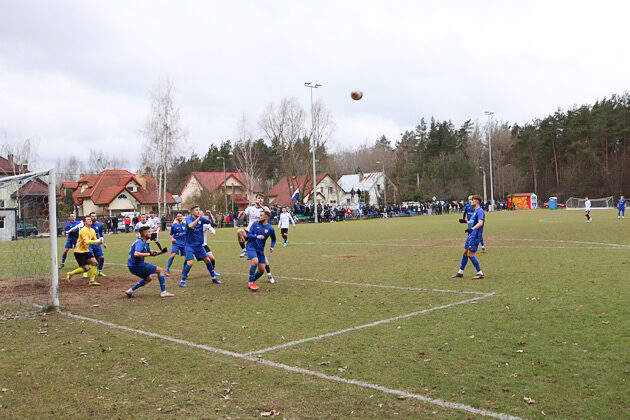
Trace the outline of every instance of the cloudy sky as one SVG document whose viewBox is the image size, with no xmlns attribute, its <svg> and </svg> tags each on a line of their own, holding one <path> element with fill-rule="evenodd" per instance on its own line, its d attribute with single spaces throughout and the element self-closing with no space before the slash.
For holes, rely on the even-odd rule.
<svg viewBox="0 0 630 420">
<path fill-rule="evenodd" d="M 211 144 L 236 137 L 239 118 L 245 114 L 256 134 L 258 117 L 268 103 L 294 96 L 309 110 L 309 90 L 302 85 L 308 80 L 324 85 L 314 93 L 329 106 L 337 125 L 333 141 L 334 149 L 345 149 L 372 142 L 382 134 L 393 140 L 424 118 L 452 119 L 457 125 L 469 119 L 485 121 L 484 110 L 491 110 L 499 120 L 521 123 L 552 113 L 555 109 L 588 103 L 628 89 L 630 62 L 627 27 L 630 5 L 627 1 L 328 1 L 36 1 L 0 0 L 0 137 L 15 141 L 31 138 L 38 142 L 39 167 L 50 166 L 56 157 L 69 153 L 86 156 L 89 149 L 125 154 L 134 166 L 142 144 L 138 133 L 149 113 L 149 92 L 159 79 L 168 77 L 174 84 L 184 127 L 189 131 L 188 146 L 203 155 Z M 351 101 L 350 91 L 357 86 L 365 95 L 361 101 Z"/>
</svg>

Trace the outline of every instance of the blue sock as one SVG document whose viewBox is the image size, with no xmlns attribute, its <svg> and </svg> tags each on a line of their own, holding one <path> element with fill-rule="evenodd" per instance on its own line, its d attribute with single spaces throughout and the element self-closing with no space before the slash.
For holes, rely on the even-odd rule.
<svg viewBox="0 0 630 420">
<path fill-rule="evenodd" d="M 102 271 L 104 266 L 104 258 L 99 258 L 98 263 L 98 271 Z"/>
<path fill-rule="evenodd" d="M 185 264 L 183 269 L 182 272 L 182 282 L 184 282 L 186 280 L 189 273 L 192 267 L 191 265 Z"/>
<path fill-rule="evenodd" d="M 134 291 L 143 286 L 146 284 L 144 279 L 143 279 L 139 281 L 136 284 L 130 288 L 132 289 L 130 290 Z"/>
<path fill-rule="evenodd" d="M 251 283 L 255 282 L 256 278 L 255 279 L 256 269 L 257 267 L 253 265 L 251 267 L 250 265 L 249 276 L 249 283 Z"/>
<path fill-rule="evenodd" d="M 255 281 L 263 275 L 264 274 L 258 271 L 257 270 L 254 277 L 254 281 Z"/>
<path fill-rule="evenodd" d="M 475 267 L 478 272 L 482 271 L 481 270 L 481 267 L 479 262 L 476 257 L 472 256 L 470 259 L 472 263 Z"/>
<path fill-rule="evenodd" d="M 468 261 L 468 257 L 466 256 L 462 256 L 462 258 L 460 266 L 460 270 L 464 270 L 466 266 Z"/>
<path fill-rule="evenodd" d="M 160 286 L 161 292 L 165 292 L 166 290 L 165 277 L 163 276 L 159 276 L 158 278 Z"/>
<path fill-rule="evenodd" d="M 174 260 L 174 257 L 171 257 L 168 259 L 166 271 L 169 272 L 170 272 L 170 269 Z"/>
<path fill-rule="evenodd" d="M 212 277 L 215 277 L 214 268 L 212 262 L 208 262 L 206 265 L 208 270 Z"/>
<path fill-rule="evenodd" d="M 65 254 L 62 254 L 62 264 L 66 264 L 65 263 L 67 257 L 67 253 L 63 253 Z"/>
<path fill-rule="evenodd" d="M 480 243 L 482 246 L 483 248 L 485 246 L 484 243 L 483 239 L 481 239 Z"/>
</svg>

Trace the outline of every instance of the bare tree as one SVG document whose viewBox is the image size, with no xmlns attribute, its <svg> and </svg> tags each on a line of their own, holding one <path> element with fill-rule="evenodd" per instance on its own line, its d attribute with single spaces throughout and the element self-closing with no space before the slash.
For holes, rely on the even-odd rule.
<svg viewBox="0 0 630 420">
<path fill-rule="evenodd" d="M 106 169 L 123 169 L 127 167 L 128 163 L 126 159 L 118 157 L 114 155 L 108 155 L 101 151 L 97 151 L 90 148 L 88 162 L 88 167 L 90 171 L 95 173 L 99 173 Z"/>
<path fill-rule="evenodd" d="M 243 179 L 245 188 L 247 192 L 247 197 L 250 202 L 253 201 L 253 195 L 260 184 L 260 180 L 262 173 L 262 168 L 260 164 L 260 158 L 258 149 L 255 142 L 252 138 L 252 135 L 245 114 L 243 114 L 238 125 L 238 139 L 235 144 L 233 150 L 234 160 L 238 171 L 244 174 Z"/>
<path fill-rule="evenodd" d="M 169 169 L 185 147 L 187 132 L 181 126 L 179 109 L 174 106 L 174 87 L 170 79 L 158 81 L 150 94 L 151 108 L 144 127 L 141 132 L 143 139 L 143 149 L 141 157 L 142 167 L 148 170 L 158 181 L 158 213 L 162 214 L 161 202 L 164 204 L 164 212 L 167 212 L 166 193 L 167 189 L 166 176 Z"/>
<path fill-rule="evenodd" d="M 0 145 L 0 154 L 9 161 L 9 169 L 4 171 L 0 175 L 9 175 L 26 172 L 29 170 L 33 170 L 37 160 L 37 154 L 36 145 L 34 141 L 28 138 L 22 141 L 10 141 L 5 133 L 1 144 Z"/>
</svg>

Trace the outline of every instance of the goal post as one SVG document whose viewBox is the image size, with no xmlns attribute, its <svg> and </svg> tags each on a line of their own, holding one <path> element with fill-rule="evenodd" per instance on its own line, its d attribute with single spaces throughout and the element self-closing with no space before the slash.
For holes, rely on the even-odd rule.
<svg viewBox="0 0 630 420">
<path fill-rule="evenodd" d="M 56 175 L 54 169 L 49 169 L 10 176 L 0 177 L 0 318 L 10 318 L 33 315 L 46 310 L 56 309 L 60 306 L 57 262 L 58 258 L 57 236 L 58 232 L 57 218 Z"/>
<path fill-rule="evenodd" d="M 591 210 L 606 209 L 610 209 L 615 208 L 613 195 L 608 197 L 594 199 L 590 199 L 591 203 Z M 585 199 L 583 198 L 570 197 L 565 203 L 565 208 L 568 210 L 585 210 Z"/>
</svg>

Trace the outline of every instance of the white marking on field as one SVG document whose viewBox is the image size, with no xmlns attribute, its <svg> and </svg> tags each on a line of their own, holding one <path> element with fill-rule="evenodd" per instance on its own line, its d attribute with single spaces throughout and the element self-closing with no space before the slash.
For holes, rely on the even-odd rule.
<svg viewBox="0 0 630 420">
<path fill-rule="evenodd" d="M 64 316 L 101 325 L 179 344 L 213 353 L 232 357 L 295 373 L 312 376 L 323 379 L 380 391 L 389 394 L 417 400 L 442 407 L 447 408 L 464 411 L 471 413 L 500 419 L 511 420 L 517 420 L 521 418 L 511 415 L 477 408 L 464 404 L 432 398 L 419 394 L 412 393 L 402 390 L 398 390 L 379 385 L 357 380 L 349 379 L 280 363 L 244 354 L 216 348 L 201 344 L 164 335 L 133 328 L 66 312 L 59 312 Z"/>
<path fill-rule="evenodd" d="M 245 355 L 258 355 L 267 352 L 289 347 L 308 342 L 318 340 L 346 333 L 376 326 L 411 317 L 454 306 L 481 300 L 496 294 L 494 292 L 485 294 L 484 295 L 464 300 L 421 310 L 370 323 L 352 327 L 312 337 L 304 338 L 279 345 L 245 353 Z"/>
</svg>

